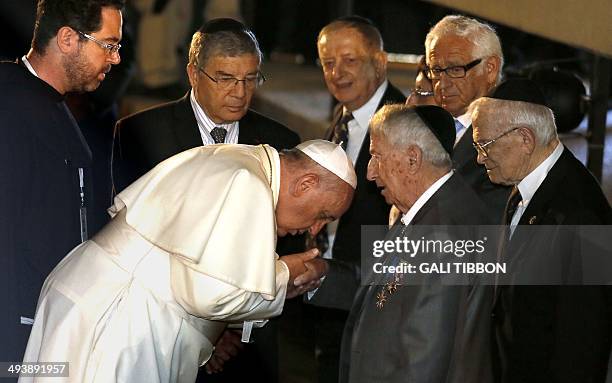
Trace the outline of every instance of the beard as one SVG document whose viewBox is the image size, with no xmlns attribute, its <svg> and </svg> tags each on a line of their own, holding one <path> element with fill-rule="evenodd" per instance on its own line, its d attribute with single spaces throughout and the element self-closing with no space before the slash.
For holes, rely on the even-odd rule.
<svg viewBox="0 0 612 383">
<path fill-rule="evenodd" d="M 89 61 L 80 48 L 77 52 L 62 58 L 62 66 L 69 85 L 68 91 L 71 92 L 81 93 L 94 91 L 100 85 L 101 81 L 99 78 L 101 71 L 96 70 L 93 65 Z"/>
</svg>

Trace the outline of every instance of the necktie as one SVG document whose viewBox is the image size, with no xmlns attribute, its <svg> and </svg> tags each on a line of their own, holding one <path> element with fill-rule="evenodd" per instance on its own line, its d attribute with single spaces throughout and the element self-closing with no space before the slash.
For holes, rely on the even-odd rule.
<svg viewBox="0 0 612 383">
<path fill-rule="evenodd" d="M 227 130 L 223 128 L 219 127 L 214 127 L 210 133 L 214 140 L 216 144 L 223 143 L 224 143 L 225 137 L 227 133 Z"/>
<path fill-rule="evenodd" d="M 455 119 L 454 121 L 455 123 L 456 133 L 459 133 L 464 127 L 462 123 L 459 120 Z"/>
<path fill-rule="evenodd" d="M 518 188 L 518 187 L 514 186 L 511 193 L 508 201 L 506 207 L 504 217 L 504 222 L 506 225 L 510 225 L 514 214 L 516 212 L 518 205 L 522 199 L 522 197 Z"/>
<path fill-rule="evenodd" d="M 332 142 L 339 144 L 341 144 L 342 148 L 346 150 L 348 142 L 349 136 L 348 138 L 349 133 L 348 126 L 349 121 L 354 119 L 353 114 L 347 111 L 344 111 L 342 116 L 338 122 L 334 127 L 333 131 Z"/>
</svg>

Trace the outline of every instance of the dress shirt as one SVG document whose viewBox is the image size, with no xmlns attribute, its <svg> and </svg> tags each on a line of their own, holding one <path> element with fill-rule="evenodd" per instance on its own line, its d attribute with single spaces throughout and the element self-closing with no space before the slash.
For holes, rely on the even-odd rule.
<svg viewBox="0 0 612 383">
<path fill-rule="evenodd" d="M 463 126 L 463 128 L 459 131 L 456 134 L 455 146 L 465 133 L 468 127 L 472 124 L 471 115 L 469 112 L 466 113 L 454 119 L 460 122 Z"/>
<path fill-rule="evenodd" d="M 352 111 L 353 119 L 348 122 L 349 138 L 346 152 L 354 166 L 364 143 L 365 137 L 368 131 L 369 122 L 371 118 L 376 112 L 378 106 L 388 86 L 388 82 L 386 79 L 377 89 L 370 99 L 366 103 L 356 110 Z M 328 236 L 328 248 L 323 255 L 323 258 L 331 259 L 333 257 L 332 250 L 336 231 L 340 220 L 336 220 L 326 225 Z M 347 111 L 343 106 L 343 114 Z"/>
<path fill-rule="evenodd" d="M 517 186 L 522 197 L 522 201 L 519 203 L 511 221 L 510 228 L 511 233 L 513 233 L 516 226 L 520 220 L 528 205 L 539 187 L 546 177 L 551 168 L 553 167 L 560 157 L 563 151 L 563 146 L 560 142 L 549 156 L 529 174 L 521 180 Z"/>
<path fill-rule="evenodd" d="M 190 101 L 198 126 L 202 139 L 203 145 L 216 144 L 210 132 L 216 127 L 224 128 L 227 132 L 224 143 L 231 143 L 235 144 L 238 143 L 239 125 L 238 120 L 228 124 L 218 124 L 210 119 L 198 103 L 192 89 L 190 92 Z"/>
<path fill-rule="evenodd" d="M 404 225 L 409 225 L 419 211 L 426 203 L 444 184 L 453 175 L 453 171 L 451 170 L 432 184 L 416 201 L 410 209 L 402 216 L 401 221 Z"/>
</svg>

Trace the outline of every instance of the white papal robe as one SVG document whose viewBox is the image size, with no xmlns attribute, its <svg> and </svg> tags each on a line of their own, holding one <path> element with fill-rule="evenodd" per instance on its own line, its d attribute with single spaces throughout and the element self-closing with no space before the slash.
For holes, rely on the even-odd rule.
<svg viewBox="0 0 612 383">
<path fill-rule="evenodd" d="M 211 145 L 192 149 L 166 160 L 118 195 L 111 210 L 112 221 L 90 240 L 80 245 L 64 258 L 48 277 L 42 290 L 24 361 L 69 362 L 69 378 L 53 378 L 53 382 L 194 382 L 199 366 L 210 358 L 214 344 L 228 321 L 264 319 L 281 313 L 289 274 L 286 266 L 275 253 L 276 229 L 274 211 L 278 196 L 280 165 L 277 151 L 267 146 Z M 34 377 L 21 377 L 19 382 L 48 381 Z"/>
</svg>

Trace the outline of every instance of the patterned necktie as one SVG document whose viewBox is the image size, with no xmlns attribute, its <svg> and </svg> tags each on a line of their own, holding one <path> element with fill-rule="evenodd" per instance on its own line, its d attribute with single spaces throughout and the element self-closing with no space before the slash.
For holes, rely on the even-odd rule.
<svg viewBox="0 0 612 383">
<path fill-rule="evenodd" d="M 336 125 L 334 126 L 332 138 L 332 142 L 339 144 L 341 144 L 342 148 L 346 150 L 348 144 L 349 136 L 348 123 L 354 118 L 351 112 L 345 111 L 340 119 Z"/>
<path fill-rule="evenodd" d="M 214 140 L 215 144 L 224 143 L 225 138 L 227 133 L 227 130 L 223 128 L 219 127 L 215 127 L 210 133 Z"/>
<path fill-rule="evenodd" d="M 516 212 L 518 205 L 522 199 L 522 197 L 518 188 L 518 187 L 514 186 L 511 193 L 508 201 L 506 207 L 504 217 L 504 222 L 506 225 L 510 225 L 514 214 Z"/>
</svg>

